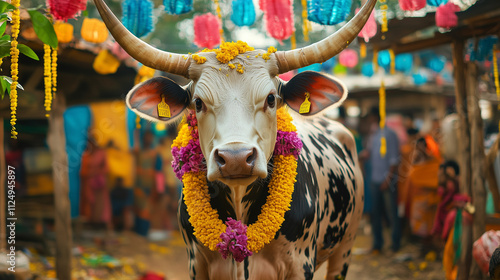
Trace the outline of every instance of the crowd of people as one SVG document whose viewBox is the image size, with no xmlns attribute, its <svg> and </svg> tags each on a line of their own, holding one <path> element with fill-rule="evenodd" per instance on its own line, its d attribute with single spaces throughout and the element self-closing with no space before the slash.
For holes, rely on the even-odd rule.
<svg viewBox="0 0 500 280">
<path fill-rule="evenodd" d="M 134 178 L 132 186 L 126 186 L 122 177 L 109 175 L 107 156 L 109 150 L 116 149 L 111 141 L 105 147 L 99 146 L 93 138 L 89 138 L 86 150 L 82 156 L 80 174 L 81 178 L 80 197 L 80 214 L 86 223 L 105 224 L 109 232 L 117 229 L 136 232 L 147 237 L 151 240 L 160 240 L 168 238 L 171 231 L 177 229 L 177 221 L 176 216 L 178 200 L 180 196 L 180 182 L 176 179 L 171 167 L 171 159 L 170 147 L 176 135 L 175 129 L 170 129 L 165 137 L 156 138 L 150 130 L 144 130 L 139 138 L 140 131 L 135 131 L 134 146 L 131 152 L 134 159 Z"/>
<path fill-rule="evenodd" d="M 466 208 L 470 198 L 459 191 L 459 166 L 455 160 L 446 157 L 440 146 L 443 141 L 440 121 L 435 119 L 426 131 L 420 131 L 414 123 L 412 115 L 403 116 L 399 126 L 391 127 L 390 123 L 381 127 L 378 108 L 374 108 L 360 121 L 359 135 L 355 130 L 354 135 L 362 144 L 358 151 L 359 160 L 363 168 L 365 184 L 365 212 L 369 217 L 373 241 L 370 253 L 379 255 L 382 250 L 400 251 L 403 235 L 413 242 L 420 244 L 421 251 L 419 252 L 422 257 L 431 252 L 436 252 L 442 256 L 448 279 L 455 279 L 456 265 L 453 248 L 454 224 L 457 219 L 468 220 L 468 212 L 462 209 Z M 383 229 L 386 224 L 391 230 L 390 241 L 385 247 Z"/>
</svg>

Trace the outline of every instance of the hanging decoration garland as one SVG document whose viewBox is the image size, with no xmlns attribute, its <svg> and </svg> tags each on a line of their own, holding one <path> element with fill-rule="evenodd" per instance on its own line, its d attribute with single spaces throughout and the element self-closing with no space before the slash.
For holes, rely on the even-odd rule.
<svg viewBox="0 0 500 280">
<path fill-rule="evenodd" d="M 194 2 L 191 0 L 164 0 L 163 2 L 165 9 L 165 11 L 169 14 L 173 14 L 177 15 L 190 12 L 193 8 L 192 3 Z"/>
<path fill-rule="evenodd" d="M 380 0 L 380 3 L 383 5 L 380 5 L 380 9 L 382 17 L 382 21 L 381 28 L 382 35 L 381 37 L 384 41 L 385 39 L 385 34 L 388 30 L 388 22 L 387 15 L 388 5 L 386 4 L 387 0 Z"/>
<path fill-rule="evenodd" d="M 395 74 L 395 55 L 393 50 L 391 49 L 389 49 L 388 52 L 389 52 L 390 60 L 390 74 L 393 75 Z"/>
<path fill-rule="evenodd" d="M 436 26 L 443 28 L 449 29 L 457 26 L 458 24 L 458 18 L 456 14 L 456 12 L 460 12 L 460 7 L 450 2 L 446 4 L 439 6 L 436 10 L 435 16 Z"/>
<path fill-rule="evenodd" d="M 200 16 L 195 16 L 193 25 L 194 29 L 194 43 L 200 48 L 213 48 L 221 43 L 221 35 L 219 31 L 221 28 L 221 23 L 217 16 L 210 13 L 199 15 Z"/>
<path fill-rule="evenodd" d="M 384 127 L 385 129 L 386 115 L 386 95 L 385 86 L 383 81 L 381 81 L 381 86 L 379 90 L 379 110 L 380 120 L 379 124 L 381 131 L 382 135 L 381 139 L 380 154 L 382 158 L 384 158 L 386 154 L 387 150 L 387 146 L 386 141 Z"/>
<path fill-rule="evenodd" d="M 500 86 L 499 75 L 498 64 L 497 53 L 499 53 L 500 52 L 497 48 L 497 47 L 496 43 L 493 47 L 493 65 L 494 81 L 496 89 L 497 99 L 498 100 L 500 101 Z M 500 110 L 500 104 L 499 104 L 497 109 Z M 500 120 L 499 122 L 499 130 L 500 128 Z"/>
<path fill-rule="evenodd" d="M 56 48 L 51 48 L 52 50 L 52 58 L 51 62 L 52 66 L 51 72 L 52 80 L 52 98 L 56 98 L 55 97 L 57 90 L 57 61 L 58 49 Z"/>
<path fill-rule="evenodd" d="M 20 12 L 19 8 L 20 4 L 20 0 L 12 0 L 11 3 L 15 8 L 12 12 L 12 16 L 11 43 L 10 53 L 11 57 L 11 74 L 12 82 L 10 86 L 11 90 L 10 92 L 10 96 L 11 118 L 10 123 L 12 127 L 11 130 L 11 138 L 16 139 L 18 134 L 15 127 L 17 119 L 16 117 L 17 109 L 18 97 L 17 93 L 18 77 L 18 66 L 19 56 L 18 41 L 17 41 L 19 33 L 20 25 Z"/>
<path fill-rule="evenodd" d="M 293 2 L 290 0 L 260 0 L 260 7 L 264 12 L 264 16 L 266 24 L 266 29 L 270 36 L 280 41 L 290 38 L 295 31 L 294 27 L 293 8 Z"/>
<path fill-rule="evenodd" d="M 122 9 L 123 13 L 122 20 L 123 25 L 132 33 L 137 37 L 142 37 L 146 36 L 153 31 L 154 27 L 153 22 L 153 3 L 149 0 L 125 0 L 122 4 Z"/>
<path fill-rule="evenodd" d="M 51 48 L 48 44 L 44 44 L 44 74 L 45 96 L 45 101 L 44 105 L 46 112 L 46 117 L 49 117 L 50 115 L 52 99 L 52 70 L 51 57 L 52 59 L 51 52 Z"/>
<path fill-rule="evenodd" d="M 425 7 L 426 5 L 426 0 L 399 0 L 399 3 L 401 10 L 406 11 L 417 11 Z"/>
<path fill-rule="evenodd" d="M 86 10 L 86 6 L 87 0 L 47 0 L 48 9 L 53 16 L 57 20 L 61 20 L 66 21 L 77 16 L 82 11 Z"/>
<path fill-rule="evenodd" d="M 221 11 L 219 0 L 214 0 L 214 4 L 215 2 L 217 16 L 220 22 L 220 26 L 219 30 L 221 41 L 224 42 L 223 30 L 223 26 Z"/>
<path fill-rule="evenodd" d="M 301 0 L 302 8 L 303 29 L 304 42 L 305 41 L 309 41 L 309 34 L 310 24 L 307 18 L 308 18 L 307 0 Z"/>
<path fill-rule="evenodd" d="M 427 4 L 431 6 L 438 7 L 442 5 L 447 3 L 449 1 L 447 0 L 427 0 Z"/>
<path fill-rule="evenodd" d="M 233 13 L 232 11 L 231 19 L 235 25 L 240 26 L 250 26 L 254 24 L 256 16 L 255 9 L 254 5 L 252 0 L 233 0 L 232 5 Z"/>
<path fill-rule="evenodd" d="M 284 214 L 289 209 L 297 173 L 297 159 L 303 144 L 297 135 L 295 126 L 291 123 L 292 119 L 286 108 L 282 108 L 277 111 L 277 127 L 278 131 L 274 154 L 274 168 L 269 185 L 269 194 L 256 222 L 248 226 L 239 221 L 229 218 L 225 223 L 219 219 L 218 211 L 211 207 L 209 193 L 206 178 L 206 165 L 200 146 L 198 135 L 197 120 L 194 112 L 190 111 L 176 138 L 173 143 L 172 148 L 173 159 L 172 166 L 178 178 L 184 182 L 183 195 L 190 218 L 189 221 L 194 229 L 194 234 L 199 241 L 213 251 L 218 250 L 225 259 L 230 255 L 237 261 L 241 262 L 247 257 L 261 250 L 264 246 L 272 241 L 284 220 Z"/>
<path fill-rule="evenodd" d="M 324 25 L 334 25 L 339 23 L 345 21 L 350 12 L 351 6 L 351 0 L 308 0 L 308 20 Z"/>
</svg>

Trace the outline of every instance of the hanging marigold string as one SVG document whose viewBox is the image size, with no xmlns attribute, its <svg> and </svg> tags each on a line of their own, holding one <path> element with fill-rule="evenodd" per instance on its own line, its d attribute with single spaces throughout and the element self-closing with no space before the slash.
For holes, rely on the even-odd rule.
<svg viewBox="0 0 500 280">
<path fill-rule="evenodd" d="M 384 130 L 385 126 L 386 112 L 386 94 L 384 82 L 382 80 L 381 85 L 381 86 L 379 90 L 379 110 L 380 120 L 379 124 L 381 131 L 382 135 L 381 139 L 380 154 L 382 158 L 384 158 L 386 154 L 387 150 L 387 146 L 386 141 Z"/>
<path fill-rule="evenodd" d="M 18 77 L 18 71 L 19 49 L 17 48 L 18 44 L 17 37 L 18 39 L 20 24 L 20 12 L 19 8 L 20 4 L 20 0 L 12 0 L 11 3 L 16 9 L 12 12 L 12 16 L 11 43 L 11 47 L 10 51 L 11 59 L 11 77 L 12 79 L 10 95 L 11 117 L 10 124 L 11 122 L 11 138 L 16 139 L 18 134 L 15 127 L 17 119 L 16 117 L 17 109 L 17 101 L 18 97 L 17 93 Z"/>
<path fill-rule="evenodd" d="M 291 49 L 296 49 L 296 39 L 295 32 L 293 32 L 291 38 Z"/>
<path fill-rule="evenodd" d="M 366 56 L 366 45 L 365 43 L 361 41 L 360 44 L 360 56 L 361 58 L 365 58 Z"/>
<path fill-rule="evenodd" d="M 52 58 L 51 52 L 51 48 L 48 44 L 44 44 L 44 74 L 45 96 L 45 101 L 44 105 L 46 112 L 46 117 L 49 117 L 50 115 L 52 99 L 52 71 L 51 56 Z"/>
<path fill-rule="evenodd" d="M 500 86 L 499 75 L 498 64 L 497 53 L 499 53 L 500 52 L 497 48 L 497 47 L 496 43 L 493 47 L 493 69 L 495 86 L 496 88 L 497 100 L 500 101 Z M 500 102 L 497 109 L 500 110 Z M 500 120 L 499 122 L 499 130 L 500 128 Z"/>
<path fill-rule="evenodd" d="M 51 68 L 52 84 L 52 98 L 56 98 L 55 97 L 57 90 L 57 55 L 58 55 L 57 51 L 58 49 L 56 48 L 52 48 L 52 58 L 51 62 L 52 70 Z"/>
<path fill-rule="evenodd" d="M 379 50 L 375 49 L 373 51 L 373 58 L 372 62 L 373 64 L 375 74 L 378 70 L 378 51 Z"/>
<path fill-rule="evenodd" d="M 220 30 L 219 30 L 221 38 L 221 42 L 225 42 L 223 34 L 224 33 L 223 29 L 222 18 L 220 5 L 219 0 L 214 0 L 215 6 L 216 4 L 216 9 L 217 15 L 220 21 Z"/>
<path fill-rule="evenodd" d="M 310 24 L 307 18 L 308 16 L 307 4 L 307 0 L 301 0 L 302 8 L 303 29 L 304 42 L 305 41 L 309 41 L 309 34 L 308 36 L 309 30 L 309 26 Z"/>
<path fill-rule="evenodd" d="M 380 6 L 381 13 L 382 17 L 382 23 L 381 25 L 382 39 L 386 40 L 385 39 L 385 34 L 388 30 L 388 22 L 387 15 L 388 5 L 386 4 L 387 0 L 380 0 L 381 5 Z"/>
<path fill-rule="evenodd" d="M 390 71 L 391 75 L 394 75 L 395 73 L 395 55 L 393 50 L 391 49 L 387 50 L 389 51 L 390 59 L 391 60 L 390 63 Z"/>
</svg>

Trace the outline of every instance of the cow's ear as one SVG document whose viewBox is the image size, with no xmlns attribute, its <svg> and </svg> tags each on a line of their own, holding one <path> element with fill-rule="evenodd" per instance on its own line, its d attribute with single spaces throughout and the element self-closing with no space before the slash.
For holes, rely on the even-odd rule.
<svg viewBox="0 0 500 280">
<path fill-rule="evenodd" d="M 183 112 L 189 104 L 190 100 L 190 95 L 188 90 L 190 84 L 183 88 L 173 81 L 165 77 L 155 77 L 137 85 L 127 94 L 126 101 L 127 106 L 141 117 L 150 121 L 170 123 L 181 117 Z M 159 115 L 158 106 L 162 100 L 162 98 L 169 107 L 170 117 L 166 117 L 162 114 L 161 116 Z"/>
<path fill-rule="evenodd" d="M 288 83 L 283 83 L 280 89 L 280 93 L 286 104 L 293 110 L 304 116 L 311 116 L 320 112 L 326 109 L 340 106 L 347 96 L 347 91 L 344 85 L 339 81 L 333 78 L 317 72 L 310 71 L 306 71 L 295 75 Z M 310 107 L 308 111 L 300 113 L 300 108 L 306 100 L 307 92 L 309 96 Z"/>
</svg>

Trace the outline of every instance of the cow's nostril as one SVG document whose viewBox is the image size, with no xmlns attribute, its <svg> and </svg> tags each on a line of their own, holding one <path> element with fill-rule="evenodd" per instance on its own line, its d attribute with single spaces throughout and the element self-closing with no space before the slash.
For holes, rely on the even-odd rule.
<svg viewBox="0 0 500 280">
<path fill-rule="evenodd" d="M 219 155 L 219 151 L 217 149 L 214 154 L 215 159 L 216 163 L 220 166 L 222 166 L 226 163 L 224 159 L 224 158 Z"/>
<path fill-rule="evenodd" d="M 257 153 L 255 148 L 254 147 L 250 155 L 247 157 L 246 162 L 249 164 L 253 165 L 255 161 Z"/>
</svg>

